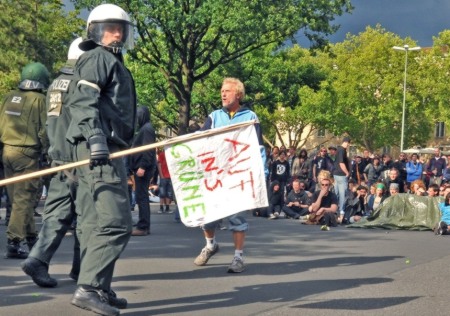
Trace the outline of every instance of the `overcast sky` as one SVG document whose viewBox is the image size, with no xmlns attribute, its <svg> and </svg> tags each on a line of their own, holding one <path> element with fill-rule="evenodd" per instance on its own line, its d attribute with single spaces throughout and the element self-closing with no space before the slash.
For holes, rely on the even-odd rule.
<svg viewBox="0 0 450 316">
<path fill-rule="evenodd" d="M 373 27 L 377 24 L 379 24 L 388 31 L 392 32 L 398 35 L 402 38 L 409 37 L 416 41 L 418 45 L 425 47 L 433 45 L 432 37 L 437 35 L 445 29 L 450 29 L 450 0 L 350 0 L 355 8 L 352 14 L 346 14 L 335 19 L 334 24 L 340 24 L 341 26 L 338 32 L 329 38 L 332 43 L 340 42 L 344 40 L 348 32 L 355 35 L 364 31 L 368 25 Z M 69 10 L 73 7 L 69 0 L 63 0 Z M 300 39 L 301 46 L 309 46 L 309 43 Z"/>
</svg>

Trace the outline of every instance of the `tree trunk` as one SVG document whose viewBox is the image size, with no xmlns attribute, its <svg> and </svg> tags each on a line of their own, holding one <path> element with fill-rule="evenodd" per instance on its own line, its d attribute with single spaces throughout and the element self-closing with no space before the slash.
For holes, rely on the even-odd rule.
<svg viewBox="0 0 450 316">
<path fill-rule="evenodd" d="M 183 135 L 187 133 L 188 131 L 189 124 L 190 118 L 190 97 L 189 95 L 189 100 L 187 99 L 181 100 L 179 110 L 180 108 L 179 117 L 178 135 Z"/>
</svg>

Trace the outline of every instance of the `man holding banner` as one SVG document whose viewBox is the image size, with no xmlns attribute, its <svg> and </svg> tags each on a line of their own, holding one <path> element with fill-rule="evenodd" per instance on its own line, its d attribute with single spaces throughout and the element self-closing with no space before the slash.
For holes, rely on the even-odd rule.
<svg viewBox="0 0 450 316">
<path fill-rule="evenodd" d="M 243 83 L 239 80 L 234 78 L 226 78 L 223 82 L 221 92 L 221 96 L 223 108 L 212 112 L 208 117 L 202 129 L 207 130 L 233 124 L 252 120 L 256 120 L 255 127 L 261 154 L 263 160 L 262 164 L 264 167 L 265 155 L 265 151 L 262 140 L 262 135 L 258 119 L 254 112 L 245 107 L 241 107 L 240 102 L 245 98 L 245 91 Z M 235 247 L 235 253 L 232 262 L 228 268 L 228 273 L 239 273 L 244 271 L 243 251 L 246 231 L 248 230 L 248 224 L 242 213 L 237 213 L 228 217 L 229 224 L 228 228 L 233 234 L 233 239 Z M 206 241 L 206 245 L 193 263 L 199 266 L 204 266 L 212 256 L 218 252 L 219 246 L 215 239 L 215 230 L 218 225 L 218 220 L 202 225 L 202 227 Z M 262 187 L 265 187 L 265 183 L 262 183 Z M 245 182 L 241 182 L 242 186 Z"/>
</svg>

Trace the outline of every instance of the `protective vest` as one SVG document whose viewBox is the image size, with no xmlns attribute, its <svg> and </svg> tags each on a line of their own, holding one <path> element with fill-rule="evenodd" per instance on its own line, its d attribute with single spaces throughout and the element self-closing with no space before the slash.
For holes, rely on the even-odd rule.
<svg viewBox="0 0 450 316">
<path fill-rule="evenodd" d="M 52 160 L 58 163 L 70 162 L 74 161 L 71 148 L 73 146 L 67 141 L 66 136 L 71 120 L 71 116 L 67 104 L 70 94 L 73 90 L 74 78 L 73 73 L 73 69 L 66 66 L 65 68 L 61 69 L 61 74 L 53 81 L 48 90 L 47 95 L 47 132 L 50 143 L 48 153 Z"/>
<path fill-rule="evenodd" d="M 4 145 L 20 147 L 26 147 L 36 153 L 45 153 L 48 148 L 48 140 L 45 129 L 46 119 L 45 94 L 34 91 L 13 90 L 5 96 L 0 107 L 0 140 Z"/>
</svg>

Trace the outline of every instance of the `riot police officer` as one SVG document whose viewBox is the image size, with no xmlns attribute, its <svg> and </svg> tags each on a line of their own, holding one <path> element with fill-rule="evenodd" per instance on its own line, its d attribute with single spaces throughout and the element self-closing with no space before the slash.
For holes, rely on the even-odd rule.
<svg viewBox="0 0 450 316">
<path fill-rule="evenodd" d="M 0 140 L 3 145 L 3 161 L 5 177 L 10 178 L 38 170 L 38 161 L 41 154 L 47 152 L 48 142 L 45 129 L 46 117 L 45 96 L 43 92 L 49 86 L 49 72 L 43 64 L 35 62 L 27 65 L 22 70 L 20 83 L 17 90 L 12 91 L 5 96 L 0 106 Z M 6 258 L 24 259 L 29 254 L 21 248 L 20 243 L 26 239 L 30 251 L 36 240 L 35 222 L 33 217 L 35 200 L 39 180 L 32 179 L 8 185 L 7 191 L 12 204 L 12 210 L 7 232 L 7 241 Z"/>
<path fill-rule="evenodd" d="M 110 304 L 111 284 L 115 263 L 128 243 L 132 228 L 126 171 L 122 158 L 110 159 L 108 154 L 129 148 L 133 139 L 136 116 L 136 96 L 134 82 L 130 72 L 123 64 L 122 48 L 131 49 L 133 45 L 133 27 L 127 13 L 118 6 L 110 4 L 103 4 L 93 9 L 88 18 L 87 25 L 87 39 L 78 46 L 86 52 L 78 59 L 75 69 L 74 78 L 76 85 L 70 97 L 69 106 L 71 121 L 66 137 L 73 146 L 74 159 L 79 160 L 90 159 L 90 165 L 77 168 L 78 186 L 76 202 L 78 219 L 77 232 L 80 241 L 81 259 L 82 263 L 78 280 L 78 286 L 71 300 L 73 305 L 105 315 L 119 315 L 119 310 Z"/>
<path fill-rule="evenodd" d="M 43 214 L 43 224 L 40 231 L 38 240 L 31 251 L 28 257 L 21 265 L 23 271 L 30 276 L 35 283 L 42 287 L 53 287 L 57 285 L 57 281 L 49 275 L 48 270 L 50 261 L 60 244 L 68 229 L 76 218 L 75 203 L 77 184 L 76 173 L 72 170 L 64 170 L 54 175 L 51 179 Z M 69 48 L 67 62 L 60 71 L 60 75 L 53 81 L 48 90 L 47 95 L 47 132 L 50 143 L 48 154 L 51 158 L 53 167 L 74 161 L 71 151 L 71 144 L 64 138 L 71 120 L 67 103 L 69 95 L 73 88 L 73 76 L 75 64 L 78 59 L 84 52 L 79 49 L 78 45 L 82 41 L 81 37 L 73 41 Z M 79 242 L 75 233 L 74 253 L 72 269 L 70 276 L 74 279 L 78 278 L 80 263 Z"/>
</svg>

